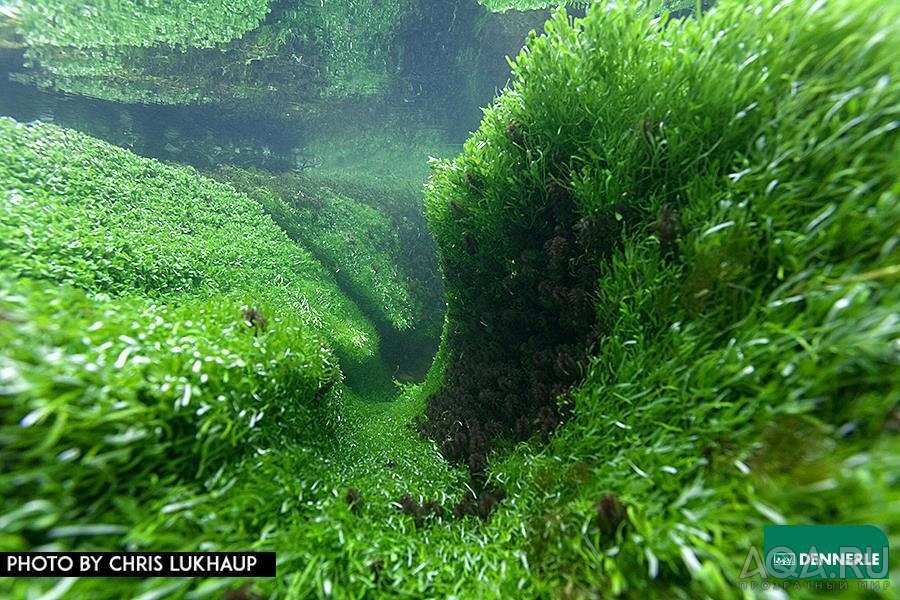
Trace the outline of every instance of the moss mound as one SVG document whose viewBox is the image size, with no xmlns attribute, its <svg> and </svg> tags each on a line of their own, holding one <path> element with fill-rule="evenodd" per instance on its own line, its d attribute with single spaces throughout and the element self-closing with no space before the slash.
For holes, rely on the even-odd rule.
<svg viewBox="0 0 900 600">
<path fill-rule="evenodd" d="M 275 175 L 260 171 L 223 167 L 210 176 L 228 183 L 258 202 L 291 239 L 312 250 L 318 259 L 330 270 L 341 287 L 374 323 L 380 336 L 382 365 L 377 365 L 363 377 L 367 383 L 358 385 L 372 385 L 375 371 L 387 369 L 394 377 L 406 381 L 423 377 L 437 348 L 445 308 L 437 266 L 436 249 L 425 225 L 424 215 L 412 185 L 398 180 L 372 181 L 358 178 L 348 181 L 290 172 Z"/>
<path fill-rule="evenodd" d="M 146 543 L 184 545 L 191 535 L 159 533 L 160 516 L 192 506 L 184 497 L 220 498 L 233 485 L 237 472 L 266 452 L 297 446 L 309 450 L 334 443 L 341 399 L 341 372 L 336 355 L 351 363 L 373 358 L 379 340 L 374 328 L 311 253 L 290 240 L 254 201 L 187 168 L 168 167 L 74 132 L 47 125 L 22 125 L 7 119 L 0 120 L 0 190 L 5 208 L 0 218 L 0 435 L 3 442 L 3 466 L 0 472 L 0 541 L 9 549 L 94 547 L 112 538 L 140 546 Z"/>
<path fill-rule="evenodd" d="M 446 457 L 482 471 L 488 449 L 553 431 L 551 446 L 536 458 L 523 451 L 487 474 L 533 492 L 529 560 L 548 581 L 647 586 L 646 575 L 686 586 L 693 578 L 721 592 L 740 543 L 748 542 L 746 523 L 760 523 L 760 497 L 772 481 L 833 482 L 835 495 L 812 505 L 786 493 L 764 517 L 780 513 L 792 521 L 857 519 L 885 506 L 864 500 L 888 494 L 884 466 L 875 460 L 853 471 L 825 461 L 826 445 L 845 458 L 871 445 L 880 456 L 898 443 L 889 430 L 900 395 L 896 350 L 898 294 L 896 261 L 898 136 L 897 10 L 882 4 L 725 2 L 698 20 L 660 22 L 627 8 L 595 9 L 574 24 L 559 13 L 516 60 L 513 85 L 495 102 L 458 160 L 438 162 L 426 197 L 429 222 L 439 247 L 449 305 L 444 386 L 429 398 L 422 430 L 437 441 Z M 817 439 L 791 466 L 771 461 L 784 447 L 778 436 Z M 837 490 L 859 500 L 852 506 L 836 506 Z M 619 555 L 611 559 L 603 552 L 618 542 Z M 536 479 L 524 485 L 522 469 Z M 621 546 L 624 521 L 632 522 Z"/>
<path fill-rule="evenodd" d="M 340 185 L 291 172 L 273 175 L 260 171 L 225 167 L 211 175 L 228 183 L 257 201 L 291 237 L 312 250 L 329 268 L 347 292 L 362 305 L 373 318 L 401 331 L 425 324 L 434 330 L 435 317 L 440 314 L 439 285 L 433 276 L 437 269 L 416 268 L 412 253 L 428 254 L 435 248 L 422 239 L 424 220 L 420 214 L 416 222 L 404 222 L 417 216 L 412 199 L 404 198 L 399 202 L 386 191 L 370 190 L 360 186 L 342 186 L 357 192 L 358 198 L 341 191 Z M 418 275 L 428 280 L 416 281 L 409 275 Z"/>
<path fill-rule="evenodd" d="M 185 46 L 208 46 L 233 39 L 258 25 L 268 12 L 268 0 L 253 0 L 234 7 L 219 0 L 201 0 L 188 3 L 164 0 L 149 6 L 144 2 L 128 0 L 111 5 L 95 0 L 29 1 L 13 0 L 7 13 L 15 18 L 19 29 L 28 44 L 32 46 L 44 46 L 92 48 L 117 45 L 148 46 L 160 43 Z"/>
<path fill-rule="evenodd" d="M 147 505 L 165 496 L 167 487 L 221 475 L 257 449 L 287 439 L 308 444 L 317 442 L 310 429 L 325 435 L 335 416 L 334 389 L 341 379 L 333 353 L 305 324 L 267 304 L 260 308 L 270 316 L 256 331 L 246 323 L 240 305 L 226 300 L 194 299 L 162 304 L 139 297 L 108 299 L 94 298 L 70 286 L 48 289 L 45 282 L 13 282 L 4 276 L 0 293 L 0 317 L 3 321 L 0 360 L 0 401 L 4 464 L 1 479 L 4 548 L 23 550 L 53 540 L 128 534 Z M 212 492 L 225 482 L 220 480 L 205 491 Z"/>
</svg>

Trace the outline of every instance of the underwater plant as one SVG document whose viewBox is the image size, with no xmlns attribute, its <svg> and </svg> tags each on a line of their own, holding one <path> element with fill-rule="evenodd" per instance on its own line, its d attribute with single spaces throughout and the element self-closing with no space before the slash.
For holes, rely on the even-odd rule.
<svg viewBox="0 0 900 600">
<path fill-rule="evenodd" d="M 424 212 L 411 191 L 412 186 L 401 181 L 368 181 L 360 177 L 330 178 L 315 174 L 289 172 L 276 175 L 257 170 L 224 167 L 208 175 L 234 187 L 258 202 L 290 238 L 312 251 L 321 262 L 328 267 L 343 290 L 375 324 L 381 340 L 380 354 L 391 368 L 410 370 L 420 375 L 427 370 L 440 336 L 444 306 L 434 243 L 425 227 Z"/>
<path fill-rule="evenodd" d="M 483 54 L 503 18 L 520 27 L 536 15 L 493 14 L 471 0 L 452 0 L 423 21 L 391 11 L 406 4 L 371 0 L 272 3 L 259 25 L 209 47 L 30 47 L 53 58 L 30 74 L 72 76 L 122 101 L 215 101 L 250 140 L 280 118 L 310 117 L 283 137 L 297 173 L 224 167 L 209 174 L 145 158 L 64 127 L 0 119 L 0 545 L 9 550 L 276 551 L 278 575 L 268 578 L 1 578 L 0 596 L 14 598 L 306 598 L 310 597 L 725 598 L 744 596 L 742 566 L 768 524 L 872 523 L 883 529 L 898 564 L 900 442 L 900 236 L 900 119 L 900 5 L 872 0 L 720 0 L 662 14 L 644 2 L 594 3 L 582 19 L 560 9 L 515 59 L 512 83 L 493 101 L 456 159 L 434 159 L 424 207 L 433 239 L 423 229 L 416 157 L 447 132 L 425 131 L 423 113 L 461 104 L 432 122 L 451 123 L 470 109 Z M 395 67 L 427 46 L 408 42 L 422 22 L 436 51 L 399 75 Z M 350 74 L 329 80 L 331 39 L 343 35 Z M 432 80 L 411 75 L 446 65 L 448 84 L 428 89 Z M 158 137 L 179 151 L 184 136 L 169 122 Z M 439 329 L 442 341 L 422 383 L 420 379 Z M 112 104 L 94 103 L 94 123 L 103 123 Z M 150 3 L 123 1 L 115 6 L 150 11 Z M 200 134 L 207 148 L 217 143 L 211 126 Z M 214 3 L 200 0 L 187 13 L 196 16 Z M 385 115 L 386 97 L 404 106 Z M 790 593 L 814 598 L 816 587 Z M 183 116 L 210 114 L 187 106 Z"/>
<path fill-rule="evenodd" d="M 166 0 L 151 7 L 131 0 L 113 5 L 93 1 L 71 0 L 60 2 L 18 2 L 17 30 L 25 47 L 25 72 L 15 74 L 14 80 L 52 90 L 129 103 L 158 103 L 163 104 L 222 103 L 277 115 L 307 116 L 340 109 L 331 105 L 344 99 L 384 95 L 397 70 L 398 54 L 393 37 L 421 10 L 415 0 L 339 0 L 299 6 L 295 2 L 258 0 L 238 6 L 216 0 L 205 0 L 188 3 Z"/>
<path fill-rule="evenodd" d="M 10 201 L 0 221 L 4 233 L 0 247 L 0 266 L 4 272 L 20 277 L 76 286 L 89 292 L 123 296 L 137 295 L 160 299 L 218 294 L 226 298 L 250 294 L 262 302 L 281 305 L 329 340 L 342 355 L 359 359 L 376 354 L 378 332 L 340 290 L 331 275 L 308 250 L 289 240 L 256 203 L 227 186 L 199 176 L 193 168 L 165 166 L 81 134 L 47 124 L 24 125 L 5 118 L 0 120 L 0 181 Z"/>
<path fill-rule="evenodd" d="M 737 571 L 725 568 L 751 540 L 716 505 L 719 497 L 749 522 L 760 523 L 770 514 L 755 507 L 775 505 L 783 518 L 825 522 L 878 512 L 878 523 L 895 523 L 896 511 L 875 508 L 865 496 L 889 494 L 884 473 L 898 445 L 883 430 L 900 395 L 892 314 L 898 306 L 896 275 L 898 129 L 895 111 L 900 102 L 895 51 L 897 10 L 875 2 L 867 10 L 839 0 L 825 3 L 721 2 L 698 19 L 664 21 L 628 8 L 592 9 L 583 20 L 558 13 L 515 60 L 512 85 L 495 101 L 458 159 L 437 161 L 426 195 L 427 216 L 439 248 L 449 307 L 442 347 L 443 384 L 429 396 L 420 431 L 438 443 L 443 455 L 490 482 L 513 476 L 520 516 L 523 484 L 535 497 L 527 513 L 544 522 L 536 530 L 528 561 L 552 586 L 574 581 L 641 589 L 672 585 L 722 591 Z M 878 447 L 878 459 L 857 470 L 826 463 L 819 450 L 783 469 L 763 466 L 778 450 L 764 441 L 786 414 L 800 415 L 843 456 Z M 771 484 L 800 476 L 805 464 L 808 485 L 830 476 L 837 486 L 823 506 L 811 505 Z M 705 516 L 687 523 L 664 507 L 694 504 Z M 837 434 L 852 421 L 869 433 L 852 441 Z M 619 553 L 613 561 L 601 553 L 615 539 Z M 730 473 L 735 468 L 747 475 L 739 484 Z M 600 496 L 591 525 L 582 525 Z M 854 508 L 834 504 L 849 495 Z M 586 527 L 583 538 L 565 533 Z M 523 469 L 535 483 L 521 484 Z M 702 529 L 686 536 L 680 527 Z"/>
</svg>

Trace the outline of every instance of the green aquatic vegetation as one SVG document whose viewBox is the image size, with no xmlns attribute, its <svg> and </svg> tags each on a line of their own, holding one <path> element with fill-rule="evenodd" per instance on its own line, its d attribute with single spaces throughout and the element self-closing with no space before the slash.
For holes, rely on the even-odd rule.
<svg viewBox="0 0 900 600">
<path fill-rule="evenodd" d="M 409 293 L 414 309 L 414 326 L 401 332 L 392 327 L 379 326 L 381 338 L 380 351 L 385 363 L 397 379 L 407 382 L 417 380 L 428 371 L 439 341 L 446 307 L 438 268 L 436 246 L 427 228 L 421 198 L 421 186 L 402 179 L 343 174 L 317 176 L 313 171 L 309 176 L 313 181 L 325 186 L 341 196 L 351 198 L 384 214 L 389 220 L 389 232 L 394 241 L 390 246 L 390 258 Z"/>
<path fill-rule="evenodd" d="M 140 505 L 164 496 L 166 487 L 185 483 L 211 494 L 218 490 L 235 463 L 257 450 L 288 439 L 296 443 L 311 429 L 325 436 L 333 419 L 334 388 L 341 376 L 333 354 L 306 324 L 272 304 L 257 309 L 270 315 L 265 333 L 254 335 L 243 319 L 239 304 L 227 297 L 185 300 L 170 304 L 151 301 L 143 297 L 97 298 L 69 285 L 48 288 L 45 281 L 10 280 L 5 274 L 0 289 L 0 313 L 5 324 L 0 330 L 0 403 L 4 461 L 0 479 L 3 546 L 12 549 L 29 549 L 37 539 L 64 540 L 127 534 L 135 525 Z"/>
<path fill-rule="evenodd" d="M 209 1 L 190 4 L 199 13 L 193 16 L 175 3 L 163 3 L 163 8 L 151 18 L 140 18 L 131 4 L 102 11 L 106 19 L 91 19 L 82 33 L 81 24 L 90 14 L 78 9 L 79 1 L 46 8 L 20 9 L 28 70 L 15 76 L 18 81 L 48 89 L 122 102 L 176 104 L 228 102 L 267 110 L 279 116 L 287 114 L 302 116 L 338 109 L 330 102 L 385 94 L 397 72 L 400 55 L 394 39 L 420 11 L 416 0 L 338 0 L 301 6 L 289 1 L 268 3 L 262 0 L 236 8 Z M 53 19 L 72 24 L 62 28 L 47 25 Z"/>
<path fill-rule="evenodd" d="M 113 46 L 81 48 L 35 47 L 26 51 L 26 65 L 29 70 L 10 74 L 11 79 L 16 82 L 50 91 L 55 91 L 124 103 L 136 103 L 181 105 L 201 102 L 210 91 L 204 87 L 203 79 L 183 77 L 176 79 L 156 72 L 157 65 L 161 73 L 165 63 L 172 69 L 176 60 L 160 61 L 155 59 L 160 50 L 134 47 Z"/>
<path fill-rule="evenodd" d="M 585 361 L 573 365 L 562 351 L 554 366 L 576 368 L 581 382 L 545 396 L 566 422 L 549 435 L 549 446 L 538 453 L 525 444 L 488 462 L 487 475 L 516 491 L 515 514 L 533 526 L 525 546 L 532 575 L 550 589 L 658 592 L 679 585 L 690 595 L 731 593 L 749 544 L 759 543 L 765 522 L 858 522 L 863 515 L 889 529 L 900 521 L 891 475 L 899 447 L 888 426 L 900 398 L 896 349 L 898 196 L 898 128 L 897 9 L 880 3 L 745 2 L 722 2 L 699 19 L 660 24 L 627 7 L 591 10 L 584 21 L 557 15 L 516 60 L 513 85 L 495 102 L 458 160 L 438 162 L 426 198 L 429 221 L 438 243 L 449 303 L 445 384 L 429 401 L 427 429 L 451 456 L 480 449 L 486 434 L 504 449 L 522 432 L 495 428 L 526 405 L 523 397 L 507 396 L 508 380 L 485 386 L 509 361 L 510 346 L 529 358 L 530 342 L 515 347 L 523 332 L 506 330 L 504 311 L 533 310 L 533 323 L 564 317 L 554 303 L 510 294 L 536 264 L 563 256 L 574 270 L 586 261 L 597 268 L 593 299 L 598 328 Z M 784 468 L 773 462 L 785 436 L 797 439 L 820 439 Z M 611 496 L 627 508 L 629 527 L 611 536 L 601 500 Z M 493 364 L 468 356 L 500 339 Z M 535 283 L 538 293 L 557 282 Z"/>
<path fill-rule="evenodd" d="M 14 10 L 19 32 L 29 46 L 48 46 L 82 48 L 105 46 L 150 46 L 162 44 L 190 47 L 207 47 L 233 39 L 256 27 L 269 11 L 269 0 L 253 0 L 236 4 L 219 0 L 194 0 L 187 2 L 176 0 L 165 0 L 149 3 L 136 0 L 124 0 L 113 4 L 94 0 L 13 0 L 9 6 Z"/>
<path fill-rule="evenodd" d="M 424 385 L 404 386 L 394 402 L 384 387 L 359 395 L 335 380 L 333 357 L 313 341 L 310 317 L 253 275 L 248 253 L 238 273 L 214 265 L 177 228 L 195 226 L 218 247 L 217 229 L 259 251 L 277 247 L 279 265 L 300 260 L 283 232 L 248 198 L 185 169 L 164 167 L 69 133 L 2 122 L 2 174 L 22 193 L 4 193 L 2 249 L 34 237 L 42 252 L 0 251 L 0 392 L 2 449 L 10 438 L 21 448 L 52 440 L 49 453 L 0 462 L 0 539 L 10 548 L 178 550 L 278 550 L 279 577 L 248 582 L 267 597 L 738 597 L 741 564 L 767 523 L 876 523 L 887 531 L 897 561 L 900 384 L 898 142 L 898 7 L 875 0 L 724 0 L 699 19 L 661 23 L 629 6 L 595 8 L 574 23 L 560 13 L 517 59 L 514 83 L 490 108 L 459 159 L 436 162 L 425 202 L 440 253 L 449 306 L 442 346 Z M 538 353 L 545 405 L 515 433 L 488 430 L 492 445 L 473 487 L 501 488 L 506 496 L 488 519 L 452 515 L 451 507 L 465 494 L 467 478 L 407 425 L 444 393 L 449 415 L 476 404 L 516 415 L 520 401 L 489 359 L 482 366 L 462 361 L 459 352 L 514 340 L 501 314 L 511 307 L 526 332 L 592 327 L 557 353 L 533 340 L 507 346 L 505 369 Z M 0 591 L 11 597 L 222 597 L 235 580 L 4 579 Z M 164 464 L 151 447 L 132 439 L 144 422 L 159 425 L 171 445 Z M 200 415 L 174 408 L 190 388 L 189 408 L 228 391 L 226 376 L 241 396 Z M 344 182 L 331 190 L 369 206 L 379 195 Z M 107 240 L 70 206 L 84 203 L 113 236 Z M 28 408 L 46 408 L 55 396 L 72 429 Z M 290 358 L 294 344 L 303 349 L 311 372 Z M 167 267 L 140 256 L 147 243 Z M 267 412 L 252 428 L 247 420 L 264 404 Z M 40 233 L 48 227 L 67 244 L 55 244 Z M 113 411 L 109 419 L 92 412 L 94 402 Z M 185 252 L 164 252 L 167 235 Z M 283 212 L 278 223 L 287 231 L 294 213 Z M 572 306 L 592 310 L 572 321 Z M 88 256 L 102 259 L 99 269 L 83 263 Z M 73 162 L 92 177 L 74 177 Z M 394 224 L 402 209 L 383 211 Z M 127 185 L 112 176 L 121 164 Z M 155 227 L 160 211 L 171 226 Z M 80 236 L 65 238 L 70 221 Z"/>
<path fill-rule="evenodd" d="M 6 118 L 0 122 L 0 176 L 6 208 L 0 218 L 0 266 L 4 272 L 117 296 L 138 295 L 160 298 L 227 295 L 249 304 L 265 302 L 281 306 L 330 340 L 341 354 L 357 360 L 374 355 L 379 339 L 373 326 L 338 288 L 332 277 L 310 252 L 288 239 L 254 202 L 223 185 L 203 178 L 191 168 L 169 167 L 80 134 L 49 125 L 22 125 Z"/>
<path fill-rule="evenodd" d="M 327 266 L 343 289 L 375 324 L 380 336 L 380 354 L 385 366 L 399 379 L 415 378 L 426 372 L 438 343 L 445 308 L 434 243 L 427 230 L 416 186 L 403 180 L 344 176 L 340 179 L 319 175 L 314 172 L 271 174 L 259 171 L 225 167 L 209 175 L 228 183 L 257 201 L 290 237 L 312 251 Z M 378 379 L 359 373 L 365 381 Z"/>
<path fill-rule="evenodd" d="M 323 30 L 326 37 L 324 52 L 326 59 L 324 70 L 329 83 L 323 90 L 323 95 L 336 98 L 371 95 L 383 91 L 390 78 L 396 71 L 401 51 L 394 38 L 424 9 L 418 0 L 333 0 L 322 4 L 321 12 L 317 16 L 317 26 Z"/>
<path fill-rule="evenodd" d="M 421 319 L 422 305 L 410 294 L 408 282 L 399 270 L 395 259 L 399 252 L 401 243 L 390 219 L 377 209 L 346 196 L 325 185 L 293 173 L 275 176 L 259 171 L 226 167 L 213 174 L 260 203 L 263 208 L 290 237 L 313 252 L 326 265 L 343 288 L 372 318 L 389 323 L 396 330 L 409 330 Z"/>
</svg>

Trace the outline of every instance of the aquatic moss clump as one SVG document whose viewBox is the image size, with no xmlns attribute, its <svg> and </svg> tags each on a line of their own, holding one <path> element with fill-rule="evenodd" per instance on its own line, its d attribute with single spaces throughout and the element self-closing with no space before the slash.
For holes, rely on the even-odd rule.
<svg viewBox="0 0 900 600">
<path fill-rule="evenodd" d="M 380 333 L 382 359 L 393 374 L 405 378 L 424 375 L 437 346 L 445 309 L 439 277 L 434 244 L 426 228 L 423 213 L 410 184 L 353 180 L 332 180 L 315 175 L 290 172 L 275 175 L 258 170 L 223 167 L 210 175 L 228 183 L 258 202 L 288 236 L 313 252 L 332 273 L 339 284 L 373 322 Z"/>
<path fill-rule="evenodd" d="M 0 285 L 0 436 L 3 440 L 3 468 L 0 474 L 0 512 L 4 517 L 0 540 L 5 548 L 25 550 L 47 543 L 71 545 L 82 539 L 110 539 L 133 533 L 132 528 L 171 487 L 184 484 L 200 493 L 221 494 L 236 465 L 254 452 L 285 443 L 318 444 L 336 418 L 335 389 L 341 378 L 334 354 L 302 321 L 268 302 L 253 309 L 269 318 L 254 323 L 247 319 L 248 309 L 224 298 L 155 302 L 139 296 L 101 298 L 68 285 L 49 287 L 43 281 L 11 280 L 5 272 Z"/>
<path fill-rule="evenodd" d="M 899 449 L 890 432 L 900 397 L 896 343 L 898 332 L 898 120 L 898 8 L 878 2 L 722 2 L 701 18 L 663 23 L 626 8 L 594 9 L 581 21 L 558 14 L 517 59 L 513 85 L 495 102 L 458 160 L 437 162 L 427 196 L 428 219 L 439 247 L 449 302 L 444 388 L 430 397 L 422 430 L 438 441 L 447 457 L 484 470 L 487 450 L 543 432 L 551 446 L 537 457 L 523 449 L 487 473 L 521 490 L 523 468 L 532 476 L 528 560 L 549 586 L 644 588 L 654 581 L 724 594 L 751 542 L 760 543 L 762 522 L 785 519 L 789 522 L 898 522 L 885 459 Z M 787 482 L 826 489 L 814 503 L 785 490 Z M 786 440 L 807 440 L 809 451 L 778 462 Z"/>
<path fill-rule="evenodd" d="M 409 329 L 414 323 L 414 305 L 406 285 L 392 260 L 392 255 L 398 248 L 387 217 L 379 211 L 293 173 L 271 175 L 261 171 L 226 167 L 213 174 L 256 200 L 292 239 L 313 250 L 352 296 L 362 303 L 370 314 L 399 330 Z"/>
<path fill-rule="evenodd" d="M 191 168 L 166 166 L 69 130 L 42 124 L 23 125 L 4 118 L 0 123 L 0 307 L 0 435 L 3 442 L 3 466 L 0 470 L 0 540 L 5 548 L 92 548 L 92 544 L 182 547 L 196 542 L 189 534 L 157 531 L 166 514 L 191 507 L 184 498 L 222 498 L 246 464 L 270 452 L 301 448 L 307 453 L 334 443 L 342 395 L 341 363 L 371 359 L 377 349 L 378 333 L 312 255 L 287 237 L 256 203 L 226 186 L 201 177 Z"/>
</svg>

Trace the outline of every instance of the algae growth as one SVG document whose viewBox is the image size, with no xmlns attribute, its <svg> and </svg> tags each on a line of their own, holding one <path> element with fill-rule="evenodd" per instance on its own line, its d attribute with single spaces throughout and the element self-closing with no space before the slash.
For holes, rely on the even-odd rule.
<svg viewBox="0 0 900 600">
<path fill-rule="evenodd" d="M 0 484 L 0 551 L 275 551 L 278 575 L 271 578 L 2 578 L 0 594 L 10 598 L 603 597 L 744 597 L 764 593 L 742 588 L 744 562 L 768 524 L 873 524 L 887 533 L 896 568 L 900 522 L 900 285 L 898 146 L 900 6 L 873 0 L 577 3 L 551 13 L 544 2 L 352 0 L 317 2 L 11 2 L 0 8 L 0 52 L 8 80 L 0 93 Z M 839 595 L 867 595 L 853 583 Z M 801 585 L 791 595 L 822 593 Z"/>
</svg>

